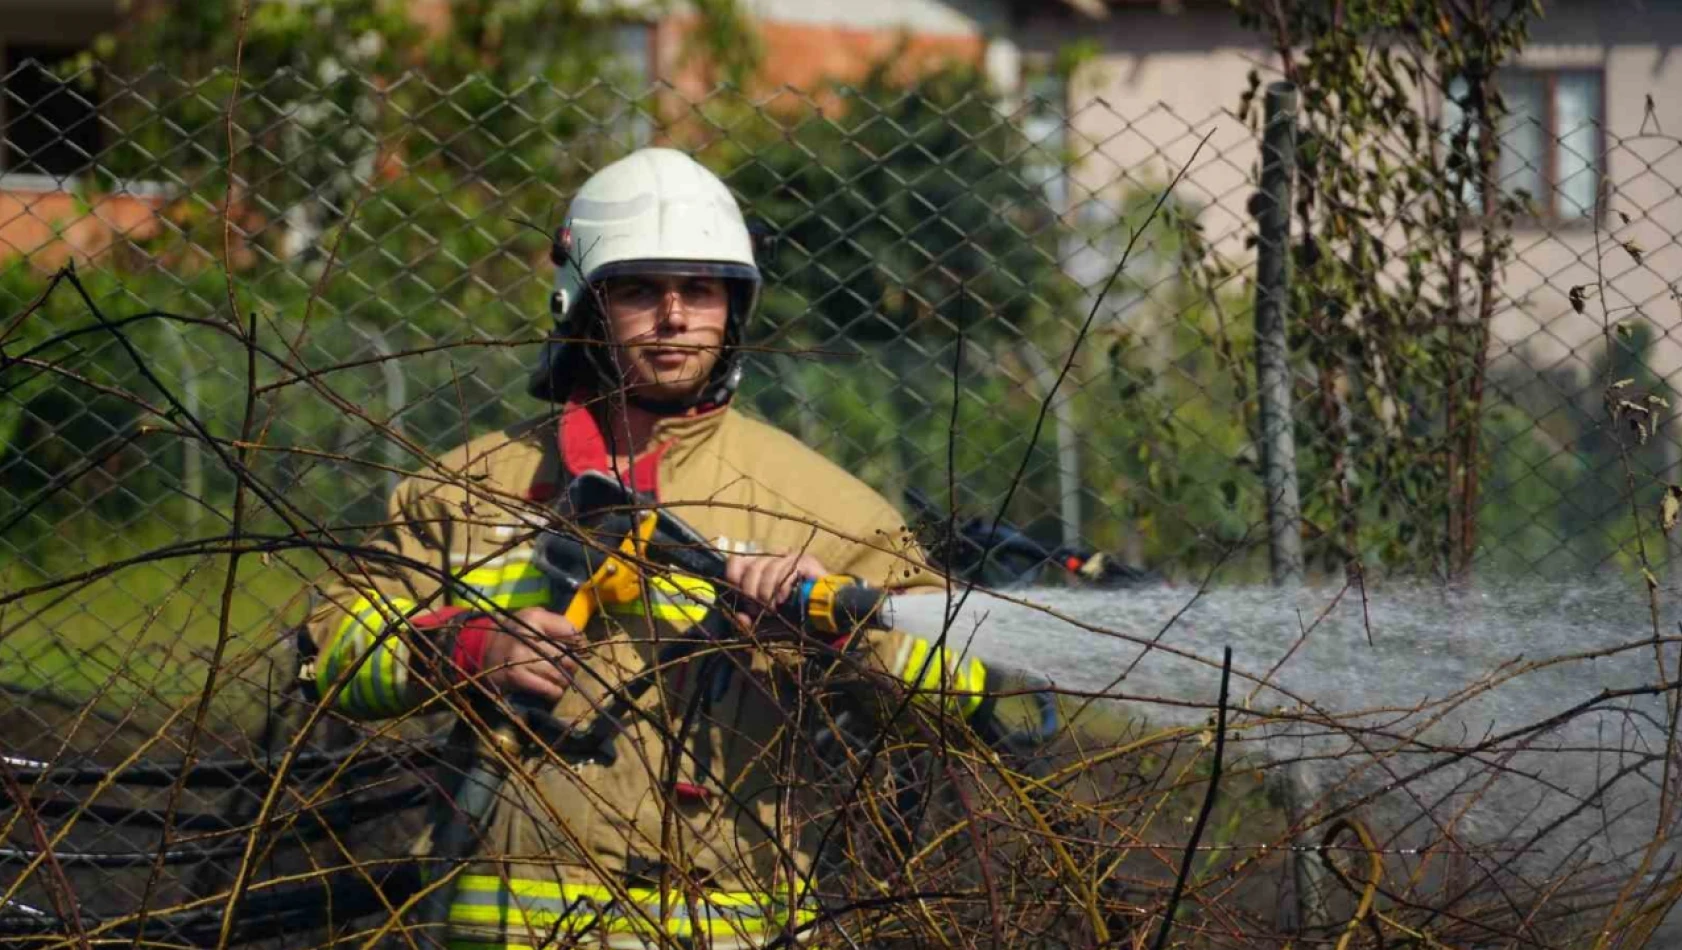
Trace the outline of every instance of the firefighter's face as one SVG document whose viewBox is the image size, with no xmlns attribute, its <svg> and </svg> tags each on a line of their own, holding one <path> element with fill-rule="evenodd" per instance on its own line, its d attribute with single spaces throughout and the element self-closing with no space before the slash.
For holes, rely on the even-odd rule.
<svg viewBox="0 0 1682 950">
<path fill-rule="evenodd" d="M 707 380 L 718 361 L 728 319 L 729 303 L 725 280 L 715 277 L 651 275 L 614 278 L 602 290 L 609 330 L 626 386 L 651 399 L 676 400 L 692 396 Z"/>
</svg>

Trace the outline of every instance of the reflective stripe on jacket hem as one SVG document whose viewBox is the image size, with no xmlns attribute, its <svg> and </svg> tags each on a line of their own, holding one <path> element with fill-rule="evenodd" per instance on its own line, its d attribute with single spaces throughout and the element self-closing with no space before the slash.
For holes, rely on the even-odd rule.
<svg viewBox="0 0 1682 950">
<path fill-rule="evenodd" d="M 549 935 L 560 941 L 590 935 L 630 935 L 691 937 L 703 934 L 711 937 L 750 936 L 779 932 L 788 924 L 805 925 L 816 919 L 816 911 L 802 906 L 791 913 L 786 901 L 757 892 L 705 891 L 690 897 L 674 890 L 663 893 L 653 888 L 629 887 L 617 894 L 605 886 L 464 874 L 459 880 L 449 919 L 452 925 Z M 485 942 L 451 939 L 452 945 Z"/>
</svg>

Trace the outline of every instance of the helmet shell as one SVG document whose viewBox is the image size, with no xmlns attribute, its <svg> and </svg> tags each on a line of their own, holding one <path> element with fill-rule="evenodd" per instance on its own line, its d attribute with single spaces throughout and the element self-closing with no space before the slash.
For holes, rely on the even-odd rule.
<svg viewBox="0 0 1682 950">
<path fill-rule="evenodd" d="M 718 177 L 680 150 L 645 147 L 601 169 L 585 182 L 569 205 L 562 227 L 556 233 L 551 254 L 556 270 L 551 306 L 559 339 L 548 340 L 529 388 L 534 397 L 551 400 L 567 398 L 571 378 L 590 370 L 580 341 L 602 337 L 592 287 L 608 277 L 636 274 L 694 275 L 723 277 L 730 287 L 731 308 L 726 347 L 702 400 L 726 399 L 738 375 L 730 346 L 740 341 L 742 331 L 757 304 L 762 279 L 754 258 L 754 243 L 735 197 Z"/>
</svg>

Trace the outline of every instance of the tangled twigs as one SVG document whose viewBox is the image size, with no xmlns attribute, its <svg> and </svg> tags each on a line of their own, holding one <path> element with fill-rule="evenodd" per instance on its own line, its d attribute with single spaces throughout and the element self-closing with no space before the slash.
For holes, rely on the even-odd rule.
<svg viewBox="0 0 1682 950">
<path fill-rule="evenodd" d="M 1581 919 L 1608 920 L 1622 946 L 1650 937 L 1682 890 L 1668 840 L 1654 849 L 1653 874 L 1636 873 L 1654 828 L 1644 796 L 1673 757 L 1664 700 L 1678 691 L 1673 664 L 1651 678 L 1650 653 L 1668 661 L 1677 637 L 1564 642 L 1538 655 L 1528 613 L 1514 619 L 1525 638 L 1493 660 L 1473 637 L 1430 639 L 1399 653 L 1409 631 L 1370 632 L 1395 614 L 1385 585 L 1372 592 L 1308 591 L 1316 605 L 1221 588 L 1212 569 L 1191 598 L 1150 589 L 1103 599 L 1044 592 L 990 597 L 988 609 L 1021 611 L 1014 628 L 965 624 L 940 642 L 1055 678 L 1064 731 L 1030 755 L 989 744 L 956 715 L 932 712 L 841 656 L 837 680 L 876 686 L 899 728 L 850 732 L 841 690 L 803 678 L 787 689 L 755 663 L 789 645 L 728 638 L 656 669 L 675 680 L 709 664 L 735 688 L 778 700 L 761 722 L 690 718 L 679 728 L 653 702 L 624 716 L 665 758 L 624 750 L 633 767 L 674 788 L 680 776 L 669 753 L 703 728 L 762 770 L 751 779 L 704 762 L 718 790 L 704 809 L 651 795 L 624 802 L 553 749 L 509 756 L 501 807 L 544 830 L 509 858 L 544 883 L 563 880 L 579 849 L 616 909 L 655 889 L 674 900 L 626 912 L 626 927 L 698 918 L 705 873 L 758 848 L 790 907 L 810 896 L 811 917 L 779 920 L 772 946 L 1153 946 L 1211 950 L 1323 940 L 1327 946 L 1502 944 L 1589 944 Z M 0 400 L 40 381 L 123 404 L 142 424 L 113 427 L 112 448 L 46 471 L 40 494 L 0 514 L 0 533 L 29 531 L 59 497 L 124 453 L 176 439 L 218 464 L 216 498 L 246 500 L 214 530 L 22 576 L 0 593 L 0 643 L 30 663 L 29 617 L 144 572 L 241 563 L 238 578 L 211 577 L 205 615 L 184 620 L 148 603 L 145 631 L 118 637 L 98 683 L 82 712 L 126 682 L 144 689 L 124 715 L 61 717 L 60 732 L 6 755 L 17 780 L 0 805 L 0 936 L 46 948 L 134 939 L 157 945 L 211 945 L 282 929 L 294 945 L 425 941 L 409 914 L 428 894 L 406 847 L 423 833 L 420 800 L 446 804 L 462 769 L 439 753 L 446 724 L 471 737 L 496 727 L 471 701 L 483 674 L 377 726 L 335 713 L 349 676 L 305 706 L 275 688 L 290 672 L 291 640 L 267 625 L 248 637 L 226 592 L 274 562 L 288 572 L 289 597 L 321 572 L 348 576 L 393 565 L 436 585 L 507 562 L 515 543 L 466 552 L 451 574 L 361 541 L 400 522 L 374 495 L 412 462 L 421 486 L 455 492 L 467 522 L 514 529 L 554 516 L 526 495 L 476 481 L 471 463 L 434 453 L 442 436 L 396 426 L 425 414 L 395 398 L 379 418 L 345 382 L 400 362 L 452 364 L 422 405 L 439 431 L 480 426 L 471 374 L 456 371 L 447 348 L 506 345 L 514 338 L 412 347 L 318 366 L 300 354 L 304 334 L 150 311 L 41 330 L 39 299 L 0 333 L 24 336 L 0 365 Z M 77 361 L 97 345 L 146 370 L 146 332 L 170 320 L 222 346 L 221 367 L 243 387 L 213 426 L 154 373 L 129 392 L 120 374 L 92 372 Z M 1273 889 L 1286 859 L 1342 883 L 1325 920 L 1305 923 L 1281 911 Z M 621 630 L 582 657 L 591 713 L 611 705 L 628 652 L 655 653 L 649 641 Z M 589 802 L 645 865 L 632 883 L 556 815 L 573 798 Z M 367 496 L 324 523 L 309 517 L 307 474 L 326 472 Z M 295 447 L 278 438 L 300 397 L 319 398 L 335 442 Z M 278 702 L 296 732 L 251 743 L 226 707 Z M 186 698 L 143 681 L 138 668 L 173 649 L 192 657 Z M 966 350 L 957 347 L 948 434 L 948 493 L 959 494 L 957 468 Z M 529 906 L 534 944 L 580 937 L 558 921 L 586 904 Z M 3 696 L 15 721 L 63 714 L 20 686 Z M 1202 696 L 1216 659 L 1208 643 L 1231 641 L 1254 668 L 1220 657 L 1220 700 Z M 201 640 L 153 647 L 151 622 L 164 629 L 194 623 Z M 1027 717 L 1027 692 L 988 684 L 1005 715 Z M 1446 654 L 1456 660 L 1451 679 L 1396 676 Z M 721 835 L 695 812 L 741 811 L 741 835 Z M 138 736 L 112 737 L 140 711 L 163 710 Z M 68 270 L 53 281 L 74 305 L 82 283 Z M 457 865 L 429 886 L 496 871 Z M 358 458 L 369 441 L 384 439 L 398 457 Z M 789 841 L 825 844 L 801 867 Z M 1637 843 L 1607 830 L 1643 822 Z M 790 517 L 811 538 L 827 528 Z M 892 540 L 847 539 L 887 551 Z"/>
</svg>

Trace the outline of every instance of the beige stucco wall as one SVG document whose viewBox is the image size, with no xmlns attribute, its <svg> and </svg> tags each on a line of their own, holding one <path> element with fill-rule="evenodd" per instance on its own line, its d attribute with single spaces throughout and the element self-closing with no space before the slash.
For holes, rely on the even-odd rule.
<svg viewBox="0 0 1682 950">
<path fill-rule="evenodd" d="M 1079 162 L 1073 171 L 1075 200 L 1091 195 L 1113 203 L 1123 187 L 1160 187 L 1191 162 L 1181 186 L 1182 195 L 1207 207 L 1203 223 L 1210 238 L 1234 237 L 1244 220 L 1244 203 L 1251 187 L 1250 168 L 1257 155 L 1251 132 L 1232 116 L 1252 67 L 1260 70 L 1265 78 L 1277 78 L 1273 59 L 1224 7 L 1190 7 L 1177 14 L 1164 14 L 1154 7 L 1112 10 L 1107 20 L 1093 22 L 1070 14 L 1029 18 L 1018 35 L 1025 55 L 1053 55 L 1060 47 L 1078 40 L 1095 41 L 1102 52 L 1071 77 L 1069 95 L 1071 145 Z"/>
<path fill-rule="evenodd" d="M 1030 17 L 1019 37 L 1025 51 L 1050 52 L 1083 36 L 1097 41 L 1102 51 L 1071 82 L 1071 122 L 1077 149 L 1086 149 L 1074 176 L 1086 189 L 1105 189 L 1113 201 L 1115 181 L 1161 184 L 1189 161 L 1205 133 L 1210 136 L 1182 183 L 1182 194 L 1209 206 L 1202 221 L 1219 252 L 1250 263 L 1241 241 L 1249 224 L 1245 208 L 1258 155 L 1255 136 L 1231 116 L 1253 68 L 1267 81 L 1278 77 L 1277 59 L 1237 23 L 1224 5 L 1189 4 L 1178 14 L 1118 8 L 1099 24 L 1070 17 Z M 1620 0 L 1556 0 L 1536 25 L 1521 64 L 1537 66 L 1598 66 L 1604 69 L 1609 210 L 1601 236 L 1608 305 L 1616 309 L 1636 306 L 1667 335 L 1654 350 L 1653 364 L 1682 388 L 1682 302 L 1672 298 L 1672 281 L 1682 290 L 1682 46 L 1682 7 Z M 1590 227 L 1523 230 L 1517 234 L 1517 258 L 1502 283 L 1508 300 L 1496 320 L 1496 356 L 1521 358 L 1535 366 L 1575 365 L 1585 371 L 1599 350 L 1603 330 L 1599 308 L 1575 315 L 1566 296 L 1570 286 L 1595 283 L 1595 231 Z M 1646 251 L 1639 265 L 1616 245 L 1633 237 Z M 1633 223 L 1623 226 L 1617 212 L 1629 213 Z M 1646 116 L 1648 95 L 1653 99 L 1653 116 Z"/>
<path fill-rule="evenodd" d="M 1652 355 L 1653 367 L 1682 386 L 1682 312 L 1670 286 L 1682 277 L 1682 85 L 1682 8 L 1646 3 L 1644 11 L 1627 2 L 1551 4 L 1548 18 L 1537 25 L 1522 63 L 1545 67 L 1600 66 L 1604 71 L 1608 202 L 1598 257 L 1607 292 L 1604 301 L 1614 320 L 1632 316 L 1634 306 L 1664 334 Z M 1593 304 L 1586 315 L 1574 314 L 1566 294 L 1572 286 L 1597 284 L 1596 232 L 1588 226 L 1547 232 L 1529 231 L 1518 234 L 1517 258 L 1504 283 L 1514 303 L 1497 320 L 1497 336 L 1512 352 L 1534 366 L 1573 365 L 1585 372 L 1600 347 L 1605 315 Z M 1617 243 L 1632 238 L 1646 251 L 1639 265 Z M 1624 225 L 1618 211 L 1629 215 L 1632 223 Z M 1653 115 L 1647 116 L 1648 96 L 1653 100 Z"/>
</svg>

